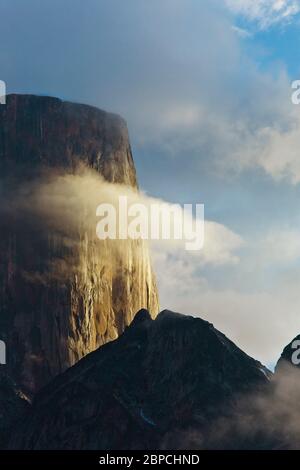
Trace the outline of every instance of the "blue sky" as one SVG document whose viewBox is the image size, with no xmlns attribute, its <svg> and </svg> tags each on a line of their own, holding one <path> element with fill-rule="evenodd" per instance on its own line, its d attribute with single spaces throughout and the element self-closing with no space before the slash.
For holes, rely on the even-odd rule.
<svg viewBox="0 0 300 470">
<path fill-rule="evenodd" d="M 153 255 L 158 275 L 162 306 L 201 316 L 210 320 L 248 352 L 266 363 L 274 362 L 285 344 L 300 331 L 300 298 L 298 285 L 300 281 L 300 162 L 298 152 L 300 137 L 300 108 L 291 103 L 291 82 L 300 78 L 300 0 L 42 0 L 0 0 L 0 79 L 6 80 L 8 92 L 45 94 L 94 105 L 120 114 L 127 120 L 141 187 L 149 194 L 172 202 L 204 202 L 207 219 L 217 224 L 204 261 L 182 252 L 162 251 Z M 220 226 L 228 230 L 225 235 Z"/>
</svg>

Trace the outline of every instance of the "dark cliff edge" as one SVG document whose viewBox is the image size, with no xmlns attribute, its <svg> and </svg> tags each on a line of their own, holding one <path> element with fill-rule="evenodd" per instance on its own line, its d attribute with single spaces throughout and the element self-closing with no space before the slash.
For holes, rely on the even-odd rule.
<svg viewBox="0 0 300 470">
<path fill-rule="evenodd" d="M 238 410 L 238 404 L 244 395 L 250 396 L 254 393 L 262 393 L 269 384 L 272 374 L 257 361 L 248 356 L 209 323 L 200 319 L 163 310 L 154 321 L 146 310 L 141 310 L 120 338 L 99 348 L 54 380 L 36 395 L 30 414 L 13 433 L 10 447 L 16 449 L 164 449 L 207 448 L 227 446 L 242 447 L 246 438 L 236 434 L 228 443 L 227 437 L 218 433 Z M 212 424 L 218 422 L 219 430 Z"/>
</svg>

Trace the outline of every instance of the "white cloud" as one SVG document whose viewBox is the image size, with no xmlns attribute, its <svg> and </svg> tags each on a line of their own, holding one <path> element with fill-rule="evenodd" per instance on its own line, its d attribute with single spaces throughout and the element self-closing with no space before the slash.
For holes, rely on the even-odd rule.
<svg viewBox="0 0 300 470">
<path fill-rule="evenodd" d="M 123 86 L 108 85 L 109 108 L 115 109 L 126 117 L 135 144 L 138 148 L 153 148 L 164 154 L 164 158 L 173 157 L 168 166 L 168 178 L 176 177 L 177 182 L 181 177 L 178 168 L 185 159 L 192 185 L 204 165 L 221 172 L 239 172 L 258 167 L 277 180 L 285 179 L 296 184 L 300 177 L 300 165 L 297 153 L 297 142 L 300 137 L 300 117 L 299 108 L 291 104 L 291 83 L 283 67 L 262 72 L 244 52 L 241 37 L 249 33 L 231 26 L 232 16 L 221 9 L 220 4 L 212 6 L 209 0 L 198 6 L 189 0 L 189 8 L 179 1 L 176 9 L 172 11 L 172 23 L 168 20 L 172 2 L 165 2 L 162 11 L 156 1 L 151 6 L 151 14 L 159 15 L 160 29 L 150 16 L 146 29 L 139 33 L 139 37 L 134 37 L 134 43 L 148 46 L 146 64 L 137 61 L 137 55 L 127 58 L 133 67 L 121 73 Z M 231 6 L 236 10 L 247 12 L 254 18 L 258 18 L 269 9 L 273 14 L 290 17 L 290 11 L 297 11 L 290 2 L 235 2 Z M 158 160 L 153 168 L 157 171 L 161 168 Z M 191 19 L 195 22 L 194 28 L 190 28 Z M 100 86 L 95 92 L 95 97 L 101 90 Z M 103 95 L 99 101 L 103 107 Z"/>
<path fill-rule="evenodd" d="M 175 260 L 188 266 L 191 274 L 200 267 L 209 266 L 219 266 L 239 263 L 238 251 L 244 244 L 242 237 L 224 225 L 213 221 L 204 220 L 204 241 L 203 248 L 199 250 L 188 251 L 186 248 L 186 240 L 165 240 L 151 241 L 152 251 L 155 259 L 161 260 Z M 152 205 L 163 205 L 167 207 L 171 210 L 174 206 L 167 202 L 160 199 L 150 197 L 145 195 L 141 195 L 137 198 L 135 192 L 131 197 L 132 200 L 136 200 L 144 204 L 150 211 Z M 195 226 L 195 219 L 188 220 L 186 217 L 185 221 L 190 224 L 193 230 Z M 182 207 L 177 211 L 182 213 Z"/>
<path fill-rule="evenodd" d="M 181 103 L 183 104 L 178 103 L 173 106 L 171 105 L 166 109 L 162 111 L 161 118 L 161 125 L 164 130 L 179 128 L 178 129 L 190 128 L 196 125 L 199 125 L 199 123 L 203 117 L 200 107 L 194 103 Z"/>
<path fill-rule="evenodd" d="M 237 15 L 241 15 L 248 20 L 257 22 L 260 28 L 264 29 L 278 23 L 289 21 L 300 11 L 300 4 L 299 0 L 225 0 L 226 5 Z"/>
<path fill-rule="evenodd" d="M 260 166 L 276 180 L 280 180 L 284 179 L 298 185 L 300 181 L 300 162 L 299 153 L 300 131 L 300 115 L 295 115 L 294 121 L 287 130 L 274 127 L 268 127 L 260 129 L 253 140 L 254 146 L 248 149 L 244 154 L 248 156 L 249 162 L 252 166 L 256 164 Z"/>
<path fill-rule="evenodd" d="M 260 263 L 275 265 L 286 264 L 293 263 L 300 259 L 300 231 L 293 229 L 287 229 L 283 228 L 280 230 L 275 231 L 273 230 L 266 234 L 257 247 L 257 256 L 260 260 Z"/>
<path fill-rule="evenodd" d="M 224 158 L 222 163 L 224 167 L 234 168 L 238 171 L 244 171 L 251 168 L 260 168 L 277 182 L 282 181 L 295 185 L 300 183 L 300 162 L 299 153 L 300 131 L 300 108 L 291 103 L 291 91 L 290 81 L 285 75 L 278 80 L 272 80 L 269 76 L 269 87 L 262 83 L 266 95 L 259 98 L 258 93 L 257 108 L 257 120 L 250 125 L 248 118 L 239 122 L 239 128 L 235 127 L 233 123 L 229 123 L 226 131 L 227 135 L 234 135 L 235 138 L 230 139 L 231 156 L 228 151 L 228 158 Z M 270 117 L 273 111 L 273 119 Z"/>
</svg>

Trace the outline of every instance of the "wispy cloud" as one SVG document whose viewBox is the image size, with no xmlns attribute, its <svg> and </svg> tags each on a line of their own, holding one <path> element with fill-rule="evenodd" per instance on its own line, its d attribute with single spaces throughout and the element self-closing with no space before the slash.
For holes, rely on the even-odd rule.
<svg viewBox="0 0 300 470">
<path fill-rule="evenodd" d="M 233 25 L 232 28 L 232 30 L 238 34 L 241 38 L 248 38 L 252 36 L 252 33 L 249 31 L 243 28 L 239 27 L 235 25 Z"/>
<path fill-rule="evenodd" d="M 257 23 L 260 29 L 265 29 L 275 24 L 289 21 L 300 12 L 300 4 L 299 0 L 225 0 L 226 4 L 232 12 L 238 15 L 242 15 L 247 20 Z"/>
</svg>

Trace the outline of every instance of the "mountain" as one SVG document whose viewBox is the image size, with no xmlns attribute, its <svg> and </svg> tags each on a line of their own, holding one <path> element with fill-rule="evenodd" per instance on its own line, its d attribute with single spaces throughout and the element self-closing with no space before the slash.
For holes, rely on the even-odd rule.
<svg viewBox="0 0 300 470">
<path fill-rule="evenodd" d="M 65 102 L 55 98 L 26 95 L 8 95 L 6 106 L 0 106 L 0 301 L 0 339 L 6 342 L 8 362 L 5 370 L 29 397 L 55 377 L 90 352 L 121 334 L 139 309 L 148 308 L 154 318 L 158 311 L 158 294 L 146 244 L 138 240 L 125 240 L 120 243 L 108 240 L 99 240 L 96 235 L 96 209 L 99 204 L 128 191 L 139 191 L 125 120 L 120 117 L 86 105 Z"/>
<path fill-rule="evenodd" d="M 135 317 L 132 323 L 118 339 L 103 346 L 91 353 L 65 372 L 57 377 L 36 395 L 30 414 L 14 432 L 10 447 L 16 449 L 119 449 L 162 449 L 221 448 L 228 445 L 227 436 L 221 438 L 221 430 L 233 417 L 243 396 L 249 397 L 253 393 L 262 393 L 269 384 L 271 373 L 257 361 L 248 356 L 209 323 L 201 319 L 182 315 L 168 311 L 162 311 L 154 321 L 146 310 L 141 310 Z M 230 446 L 236 445 L 240 435 L 230 436 Z"/>
</svg>

